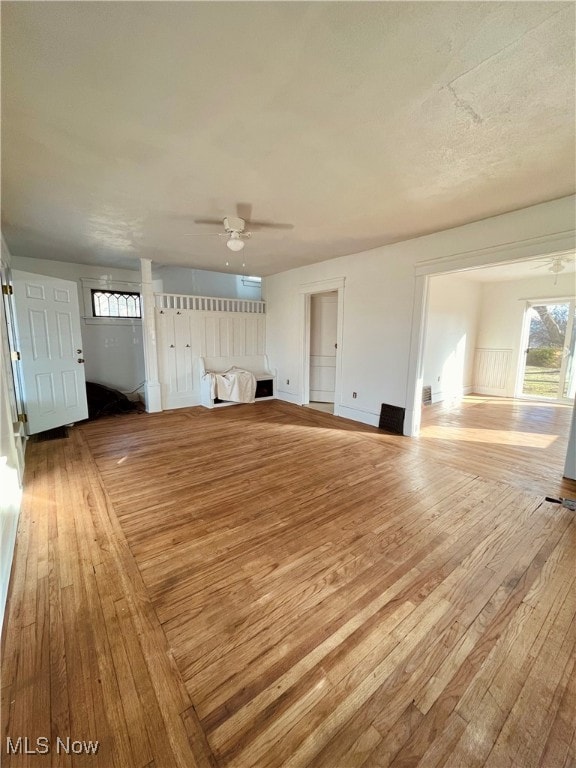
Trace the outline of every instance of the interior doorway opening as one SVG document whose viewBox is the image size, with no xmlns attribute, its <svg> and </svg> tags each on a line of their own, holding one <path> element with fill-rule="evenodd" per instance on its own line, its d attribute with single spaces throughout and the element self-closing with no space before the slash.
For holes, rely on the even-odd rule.
<svg viewBox="0 0 576 768">
<path fill-rule="evenodd" d="M 333 413 L 335 398 L 338 315 L 338 294 L 336 290 L 317 294 L 312 294 L 310 298 L 310 343 L 309 366 L 309 406 L 327 413 Z"/>
<path fill-rule="evenodd" d="M 342 346 L 345 278 L 332 278 L 332 279 L 300 285 L 302 330 L 301 363 L 301 405 L 309 407 L 336 415 L 340 415 L 342 376 Z"/>
</svg>

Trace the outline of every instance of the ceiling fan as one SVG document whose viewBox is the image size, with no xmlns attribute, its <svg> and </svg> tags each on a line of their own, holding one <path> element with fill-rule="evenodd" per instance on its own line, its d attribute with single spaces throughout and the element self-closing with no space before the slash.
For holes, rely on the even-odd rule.
<svg viewBox="0 0 576 768">
<path fill-rule="evenodd" d="M 565 254 L 563 255 L 552 256 L 540 260 L 542 263 L 532 267 L 532 270 L 546 268 L 548 272 L 552 273 L 554 276 L 554 285 L 558 284 L 557 283 L 559 273 L 563 272 L 570 263 L 574 261 L 574 254 Z"/>
<path fill-rule="evenodd" d="M 285 223 L 251 220 L 251 215 L 252 205 L 247 203 L 238 203 L 236 207 L 237 209 L 237 216 L 226 216 L 222 219 L 210 218 L 203 218 L 194 220 L 196 224 L 224 225 L 224 232 L 203 233 L 199 232 L 191 233 L 186 233 L 187 235 L 200 236 L 210 235 L 212 236 L 227 237 L 226 246 L 233 251 L 238 251 L 242 250 L 245 244 L 244 240 L 249 239 L 252 235 L 252 231 L 246 231 L 247 224 L 251 230 L 258 230 L 266 228 L 275 229 L 292 229 L 294 225 Z"/>
<path fill-rule="evenodd" d="M 253 233 L 245 231 L 245 223 L 244 219 L 237 217 L 224 217 L 224 220 L 196 220 L 197 223 L 223 224 L 224 232 L 198 233 L 186 233 L 187 236 L 210 236 L 227 237 L 226 246 L 233 251 L 239 251 L 243 249 L 245 244 L 244 240 L 251 237 Z"/>
<path fill-rule="evenodd" d="M 573 256 L 562 255 L 564 256 L 553 256 L 540 260 L 543 262 L 532 268 L 533 270 L 537 269 L 541 269 L 546 267 L 548 271 L 554 274 L 557 274 L 565 270 L 567 266 L 574 258 Z"/>
</svg>

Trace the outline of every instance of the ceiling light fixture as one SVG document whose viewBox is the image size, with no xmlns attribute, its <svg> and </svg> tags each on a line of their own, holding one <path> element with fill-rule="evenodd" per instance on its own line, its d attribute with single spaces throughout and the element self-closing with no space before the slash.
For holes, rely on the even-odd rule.
<svg viewBox="0 0 576 768">
<path fill-rule="evenodd" d="M 556 257 L 552 259 L 552 260 L 548 268 L 551 273 L 557 274 L 565 269 L 564 259 L 560 257 Z"/>
<path fill-rule="evenodd" d="M 230 238 L 228 239 L 226 244 L 229 249 L 236 252 L 242 250 L 245 244 L 243 240 L 240 238 L 240 234 L 236 231 L 232 231 L 230 234 Z"/>
</svg>

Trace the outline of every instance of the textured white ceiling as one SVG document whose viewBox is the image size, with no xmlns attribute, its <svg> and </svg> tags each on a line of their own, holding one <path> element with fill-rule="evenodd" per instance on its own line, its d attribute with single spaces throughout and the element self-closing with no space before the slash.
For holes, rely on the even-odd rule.
<svg viewBox="0 0 576 768">
<path fill-rule="evenodd" d="M 571 194 L 575 191 L 574 3 L 559 2 L 2 2 L 2 183 L 3 231 L 13 254 L 126 267 L 141 255 L 159 263 L 235 272 L 242 260 L 251 274 L 267 274 L 359 251 Z M 294 224 L 294 229 L 257 231 L 239 256 L 230 253 L 221 238 L 186 234 L 215 231 L 210 226 L 194 224 L 194 218 L 235 214 L 236 203 L 251 203 L 253 218 Z"/>
</svg>

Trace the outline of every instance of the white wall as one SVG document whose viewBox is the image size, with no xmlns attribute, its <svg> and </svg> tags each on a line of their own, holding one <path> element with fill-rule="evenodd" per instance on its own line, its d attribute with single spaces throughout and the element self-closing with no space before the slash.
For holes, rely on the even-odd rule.
<svg viewBox="0 0 576 768">
<path fill-rule="evenodd" d="M 430 385 L 432 389 L 432 402 L 437 402 L 471 392 L 473 383 L 475 346 L 480 303 L 481 284 L 456 275 L 443 275 L 430 278 L 429 287 L 423 370 L 424 385 Z"/>
<path fill-rule="evenodd" d="M 86 379 L 125 392 L 131 392 L 139 387 L 145 380 L 141 320 L 99 323 L 91 323 L 82 318 L 81 327 L 84 349 Z M 82 278 L 115 280 L 134 283 L 134 290 L 139 290 L 141 277 L 139 267 L 136 271 L 118 269 L 114 269 L 40 259 L 12 256 L 12 269 L 77 281 L 81 313 L 88 314 L 83 302 Z"/>
<path fill-rule="evenodd" d="M 279 397 L 302 403 L 303 305 L 299 291 L 302 284 L 341 277 L 345 278 L 343 318 L 342 371 L 342 391 L 335 413 L 377 425 L 382 402 L 404 407 L 409 401 L 407 390 L 409 370 L 411 335 L 420 333 L 412 321 L 415 287 L 415 265 L 419 262 L 449 257 L 501 245 L 511 260 L 509 243 L 550 237 L 574 229 L 574 198 L 570 197 L 492 218 L 443 232 L 292 270 L 265 278 L 263 291 L 267 304 L 267 350 L 271 365 L 277 368 Z M 486 258 L 486 262 L 498 260 L 492 250 Z M 352 391 L 358 392 L 358 399 L 352 399 Z"/>
<path fill-rule="evenodd" d="M 164 292 L 178 294 L 208 296 L 222 298 L 237 298 L 251 300 L 261 300 L 261 287 L 245 286 L 242 281 L 242 276 L 209 271 L 177 267 L 165 266 L 153 269 L 154 277 L 162 280 Z"/>
<path fill-rule="evenodd" d="M 0 375 L 0 633 L 2 625 L 8 589 L 20 509 L 21 495 L 20 477 L 24 467 L 24 439 L 14 431 L 20 426 L 14 423 L 15 407 L 14 396 L 9 385 L 10 367 L 9 358 L 10 352 L 7 346 L 7 333 L 0 333 L 0 350 L 2 375 Z M 0 258 L 0 268 L 7 269 L 10 265 L 10 255 L 2 238 Z M 5 327 L 4 306 L 0 296 L 0 321 Z"/>
<path fill-rule="evenodd" d="M 522 329 L 527 300 L 565 298 L 574 297 L 576 292 L 575 278 L 574 274 L 559 274 L 555 276 L 545 272 L 534 277 L 516 281 L 494 282 L 483 283 L 482 287 L 477 342 L 477 347 L 484 349 L 512 349 L 506 379 L 506 388 L 503 396 L 514 397 L 515 387 L 519 361 L 523 354 L 522 343 Z"/>
<path fill-rule="evenodd" d="M 0 632 L 7 595 L 18 521 L 21 497 L 21 490 L 19 476 L 21 457 L 19 457 L 15 438 L 5 377 L 3 375 L 0 384 L 0 562 Z M 4 357 L 9 354 L 4 345 L 4 337 L 0 341 L 0 354 Z M 4 322 L 3 313 L 0 322 Z"/>
</svg>

